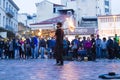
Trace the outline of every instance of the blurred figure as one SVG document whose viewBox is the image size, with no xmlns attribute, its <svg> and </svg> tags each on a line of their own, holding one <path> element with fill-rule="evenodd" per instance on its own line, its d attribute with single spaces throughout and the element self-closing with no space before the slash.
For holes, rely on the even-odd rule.
<svg viewBox="0 0 120 80">
<path fill-rule="evenodd" d="M 113 49 L 113 41 L 110 36 L 107 42 L 107 47 L 109 58 L 109 59 L 113 59 L 114 58 L 113 54 L 114 56 Z"/>
<path fill-rule="evenodd" d="M 13 42 L 12 38 L 9 42 L 9 57 L 10 59 L 14 59 L 14 55 L 13 46 Z"/>
<path fill-rule="evenodd" d="M 99 37 L 99 36 L 98 34 L 95 42 L 96 46 L 96 54 L 97 58 L 101 58 L 101 46 L 100 48 L 101 40 Z"/>
<path fill-rule="evenodd" d="M 113 53 L 114 58 L 118 58 L 118 53 L 119 55 L 118 50 L 119 52 L 119 46 L 117 38 L 114 38 L 113 43 L 113 49 L 114 55 Z"/>
<path fill-rule="evenodd" d="M 105 37 L 104 37 L 101 43 L 101 54 L 102 58 L 107 58 L 107 42 Z"/>
<path fill-rule="evenodd" d="M 44 54 L 45 55 L 46 43 L 45 39 L 43 38 L 41 38 L 40 43 L 40 45 L 41 57 L 42 58 L 44 59 L 45 58 Z"/>
<path fill-rule="evenodd" d="M 93 56 L 92 55 L 91 53 L 92 43 L 89 36 L 88 38 L 87 36 L 87 40 L 85 44 L 85 48 L 87 52 L 88 59 L 91 60 Z"/>
<path fill-rule="evenodd" d="M 73 59 L 77 60 L 78 54 L 77 54 L 79 47 L 79 43 L 78 36 L 75 36 L 75 37 L 74 41 L 73 39 L 71 43 L 72 45 L 71 49 L 73 50 Z"/>
<path fill-rule="evenodd" d="M 2 60 L 3 56 L 3 52 L 4 46 L 4 42 L 2 38 L 0 38 L 0 57 Z"/>
<path fill-rule="evenodd" d="M 95 61 L 96 59 L 96 49 L 95 38 L 94 34 L 91 34 L 91 39 L 92 45 L 91 50 L 92 60 Z"/>
<path fill-rule="evenodd" d="M 55 33 L 56 39 L 56 46 L 55 50 L 56 58 L 56 64 L 59 65 L 63 65 L 64 64 L 63 61 L 63 45 L 64 31 L 62 29 L 62 24 L 63 23 L 59 22 L 57 24 L 57 29 Z"/>
</svg>

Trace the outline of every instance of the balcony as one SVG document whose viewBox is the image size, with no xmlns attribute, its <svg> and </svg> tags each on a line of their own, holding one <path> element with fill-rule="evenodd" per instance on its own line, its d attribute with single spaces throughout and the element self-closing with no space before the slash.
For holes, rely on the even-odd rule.
<svg viewBox="0 0 120 80">
<path fill-rule="evenodd" d="M 6 29 L 10 31 L 14 32 L 14 30 L 12 26 L 6 25 Z"/>
<path fill-rule="evenodd" d="M 6 9 L 6 13 L 9 17 L 13 18 L 11 17 L 14 17 L 14 13 L 11 9 L 7 8 Z"/>
</svg>

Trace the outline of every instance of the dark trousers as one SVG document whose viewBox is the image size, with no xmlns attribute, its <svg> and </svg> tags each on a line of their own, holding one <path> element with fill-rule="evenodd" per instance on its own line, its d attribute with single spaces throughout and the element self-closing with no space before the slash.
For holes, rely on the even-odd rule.
<svg viewBox="0 0 120 80">
<path fill-rule="evenodd" d="M 73 58 L 76 58 L 77 60 L 78 54 L 78 49 L 74 49 L 73 52 Z"/>
<path fill-rule="evenodd" d="M 63 61 L 63 48 L 59 47 L 56 47 L 56 52 L 55 50 L 56 57 L 56 61 L 57 65 L 58 63 L 63 65 L 64 64 Z"/>
<path fill-rule="evenodd" d="M 114 59 L 114 55 L 113 50 L 109 48 L 108 50 L 109 58 L 110 59 Z"/>
<path fill-rule="evenodd" d="M 14 59 L 14 52 L 13 51 L 9 51 L 9 57 L 10 59 Z"/>
<path fill-rule="evenodd" d="M 91 50 L 92 60 L 95 61 L 96 59 L 96 49 L 95 48 L 91 48 Z"/>
</svg>

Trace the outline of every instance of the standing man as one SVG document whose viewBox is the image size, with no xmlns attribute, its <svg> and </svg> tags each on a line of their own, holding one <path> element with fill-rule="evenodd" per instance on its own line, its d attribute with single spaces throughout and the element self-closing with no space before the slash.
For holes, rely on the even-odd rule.
<svg viewBox="0 0 120 80">
<path fill-rule="evenodd" d="M 64 31 L 62 29 L 62 24 L 63 23 L 59 22 L 57 24 L 57 29 L 55 33 L 56 39 L 56 46 L 55 50 L 56 58 L 56 64 L 59 65 L 63 65 L 64 64 L 63 61 L 63 43 Z"/>
<path fill-rule="evenodd" d="M 99 36 L 98 34 L 95 42 L 96 46 L 96 54 L 97 58 L 101 58 L 101 48 L 100 43 L 101 45 L 101 38 L 100 40 Z"/>
</svg>

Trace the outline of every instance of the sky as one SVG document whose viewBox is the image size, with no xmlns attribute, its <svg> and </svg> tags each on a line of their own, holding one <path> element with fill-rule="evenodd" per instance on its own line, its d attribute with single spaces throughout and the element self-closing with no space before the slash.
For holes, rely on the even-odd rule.
<svg viewBox="0 0 120 80">
<path fill-rule="evenodd" d="M 27 13 L 31 14 L 36 13 L 36 8 L 35 3 L 37 3 L 43 0 L 13 0 L 18 6 L 20 8 L 19 13 Z M 112 8 L 112 14 L 120 14 L 120 0 L 112 0 L 111 4 Z M 60 3 L 60 0 L 48 0 L 54 3 Z"/>
</svg>

